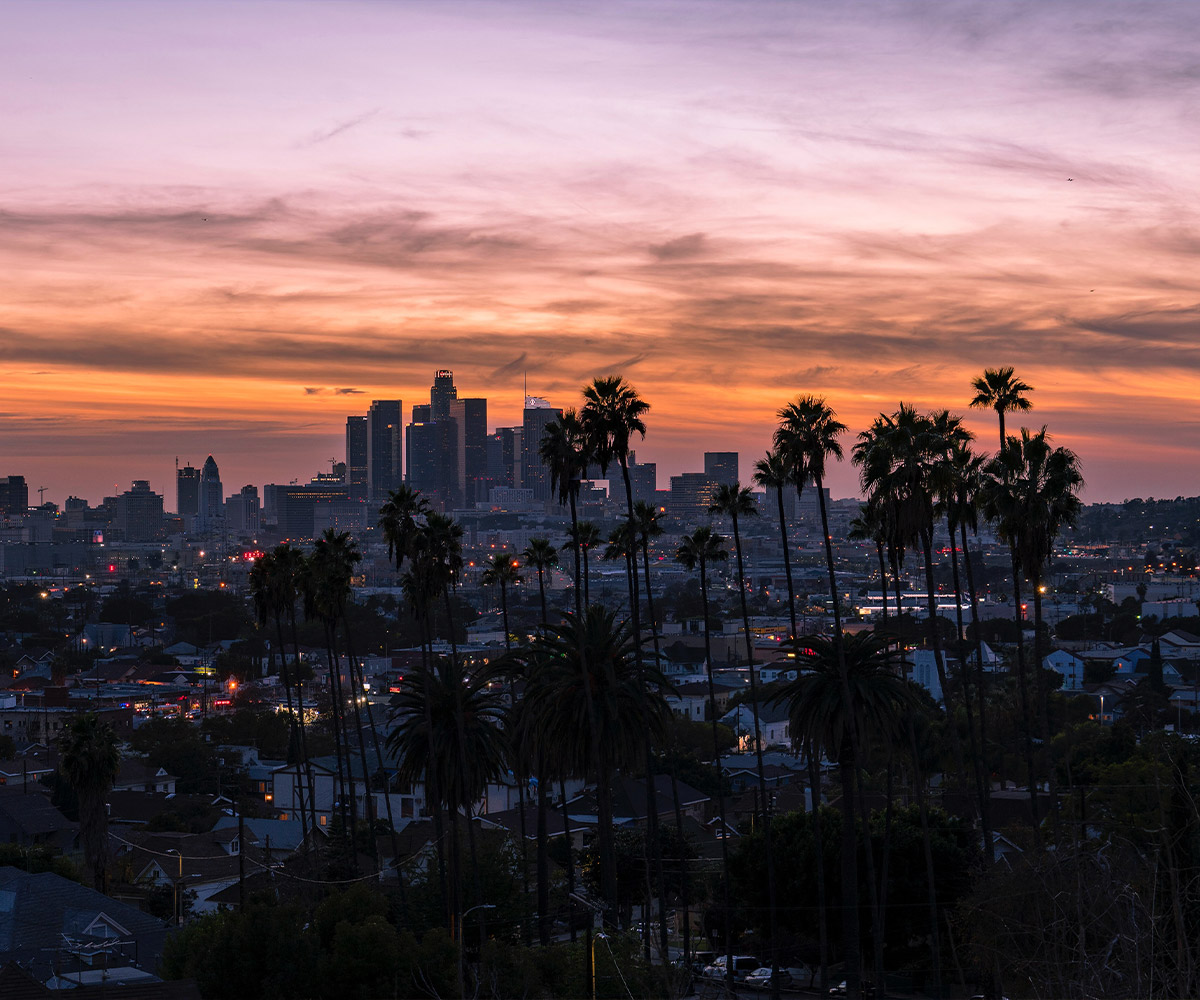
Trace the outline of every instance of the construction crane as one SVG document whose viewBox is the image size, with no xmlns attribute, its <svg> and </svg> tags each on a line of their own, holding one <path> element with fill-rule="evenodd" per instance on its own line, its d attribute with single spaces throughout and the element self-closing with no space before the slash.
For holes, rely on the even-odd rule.
<svg viewBox="0 0 1200 1000">
<path fill-rule="evenodd" d="M 39 495 L 39 505 L 44 505 L 44 494 L 47 490 L 49 488 L 44 486 L 42 487 L 38 487 L 37 491 Z"/>
</svg>

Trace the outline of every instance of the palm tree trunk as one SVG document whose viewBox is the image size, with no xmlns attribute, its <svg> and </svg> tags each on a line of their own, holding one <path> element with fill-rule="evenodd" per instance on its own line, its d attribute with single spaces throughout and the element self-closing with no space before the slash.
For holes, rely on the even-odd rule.
<svg viewBox="0 0 1200 1000">
<path fill-rule="evenodd" d="M 828 924 L 828 899 L 825 874 L 824 849 L 821 815 L 821 791 L 820 768 L 811 740 L 805 746 L 812 807 L 812 817 L 818 900 L 818 930 L 820 973 L 820 990 L 824 993 L 828 988 L 829 943 Z"/>
<path fill-rule="evenodd" d="M 322 619 L 325 627 L 332 709 L 331 714 L 334 733 L 338 797 L 338 809 L 351 867 L 357 873 L 357 854 L 355 842 L 355 817 L 352 794 L 348 803 L 346 776 L 343 758 L 346 743 L 342 723 L 342 711 L 344 704 L 340 682 L 340 669 L 337 662 L 337 654 L 332 631 L 332 626 L 328 619 Z"/>
<path fill-rule="evenodd" d="M 922 842 L 926 867 L 927 885 L 927 899 L 931 929 L 931 957 L 933 968 L 935 995 L 941 996 L 940 926 L 938 915 L 934 860 L 933 861 L 927 804 L 916 736 L 916 727 L 910 715 L 907 723 L 913 763 L 913 778 L 914 790 L 917 797 L 922 829 Z"/>
<path fill-rule="evenodd" d="M 728 837 L 730 831 L 727 820 L 725 781 L 721 766 L 718 713 L 715 691 L 714 669 L 712 663 L 708 592 L 705 565 L 700 563 L 700 581 L 704 619 L 705 660 L 707 673 L 714 756 L 714 763 L 718 779 L 718 801 L 721 830 L 723 908 L 723 928 L 726 959 L 726 975 L 727 985 L 731 993 L 733 989 L 733 959 L 731 930 L 732 916 L 730 893 Z"/>
<path fill-rule="evenodd" d="M 822 522 L 829 585 L 834 617 L 834 642 L 838 663 L 843 698 L 847 707 L 849 748 L 853 760 L 860 759 L 860 747 L 854 698 L 851 693 L 845 659 L 840 608 L 828 516 L 824 495 L 822 477 L 814 476 Z M 844 807 L 849 830 L 843 833 L 843 852 L 849 842 L 850 860 L 843 858 L 843 877 L 851 877 L 852 881 L 844 883 L 842 891 L 853 899 L 853 919 L 855 936 L 851 950 L 847 949 L 846 972 L 852 996 L 860 995 L 861 961 L 857 932 L 858 928 L 857 900 L 858 886 L 857 860 L 854 856 L 853 800 L 846 800 Z M 853 776 L 843 776 L 843 795 L 853 790 Z M 865 844 L 866 851 L 872 851 L 869 837 Z"/>
<path fill-rule="evenodd" d="M 547 623 L 548 617 L 543 567 L 538 566 L 538 575 L 539 593 L 541 608 L 543 626 Z"/>
<path fill-rule="evenodd" d="M 523 919 L 522 924 L 522 932 L 527 948 L 532 942 L 532 927 L 528 918 L 528 903 L 530 896 L 524 768 L 519 753 L 514 753 L 514 779 L 517 786 L 519 807 L 519 829 L 521 849 L 521 866 L 523 893 L 522 902 Z M 511 651 L 506 585 L 502 577 L 499 582 L 501 597 L 504 637 L 506 654 Z M 510 675 L 509 693 L 511 708 L 515 714 L 517 708 L 517 696 L 515 675 Z"/>
<path fill-rule="evenodd" d="M 1035 628 L 1034 633 L 1034 659 L 1033 670 L 1035 682 L 1034 689 L 1037 702 L 1039 721 L 1043 747 L 1049 748 L 1051 737 L 1048 708 L 1048 694 L 1043 677 L 1042 665 L 1044 657 L 1042 638 L 1042 601 L 1043 579 L 1041 566 L 1035 566 L 1031 582 L 1033 591 Z M 1052 765 L 1046 769 L 1050 800 L 1050 812 L 1056 832 L 1059 824 L 1059 810 L 1056 769 Z"/>
<path fill-rule="evenodd" d="M 565 778 L 560 778 L 560 792 L 562 799 L 562 806 L 566 861 L 566 868 L 568 892 L 568 918 L 570 939 L 573 944 L 577 938 L 574 916 L 574 908 L 575 904 L 572 899 L 575 893 L 575 875 L 568 800 L 565 783 Z"/>
<path fill-rule="evenodd" d="M 362 687 L 358 682 L 359 671 L 352 644 L 352 635 L 344 604 L 340 610 L 346 637 L 346 643 L 349 672 L 348 676 L 358 742 L 360 761 L 363 771 L 365 790 L 364 810 L 370 833 L 371 852 L 377 872 L 382 870 L 375 833 L 376 812 L 371 785 L 371 774 L 367 758 L 365 738 L 363 734 L 362 717 L 360 702 Z M 356 782 L 352 777 L 351 786 L 353 791 Z"/>
<path fill-rule="evenodd" d="M 436 756 L 432 715 L 433 656 L 432 647 L 432 631 L 427 608 L 419 615 L 422 626 L 422 682 L 425 688 L 424 707 L 424 718 L 428 743 L 429 758 L 425 771 L 425 793 L 427 808 L 432 802 L 441 895 L 447 918 L 447 925 L 453 930 L 455 926 L 453 902 L 448 890 L 447 879 L 447 856 L 444 815 L 441 793 L 433 766 Z"/>
<path fill-rule="evenodd" d="M 298 720 L 302 761 L 304 774 L 302 778 L 298 771 L 298 781 L 307 780 L 308 790 L 308 800 L 310 811 L 310 829 L 315 832 L 318 826 L 314 778 L 307 748 L 305 709 L 303 694 L 303 683 L 295 606 L 294 601 L 288 610 L 293 646 L 293 664 L 296 675 L 295 680 L 297 695 Z"/>
<path fill-rule="evenodd" d="M 860 922 L 858 908 L 858 880 L 857 857 L 858 849 L 855 818 L 855 758 L 852 743 L 845 737 L 839 750 L 838 769 L 841 783 L 842 833 L 841 863 L 842 877 L 843 950 L 845 955 L 845 973 L 850 997 L 861 997 Z"/>
<path fill-rule="evenodd" d="M 306 851 L 309 844 L 309 827 L 304 802 L 302 771 L 302 757 L 296 717 L 293 711 L 293 701 L 291 691 L 291 680 L 287 665 L 281 611 L 277 608 L 274 614 L 280 653 L 280 672 L 285 691 L 286 704 L 289 721 L 290 748 L 295 754 L 297 799 L 299 807 L 303 846 Z"/>
<path fill-rule="evenodd" d="M 783 498 L 783 486 L 782 481 L 776 489 L 777 495 L 777 504 L 781 535 L 782 550 L 784 559 L 785 574 L 788 590 L 788 603 L 791 629 L 790 638 L 794 640 L 798 636 L 795 606 L 795 596 L 791 565 Z"/>
<path fill-rule="evenodd" d="M 983 648 L 981 635 L 977 593 L 974 581 L 973 568 L 968 546 L 965 522 L 960 522 L 959 526 L 962 545 L 963 559 L 971 605 L 972 623 L 975 635 L 976 677 L 979 718 L 979 744 L 985 767 L 985 777 L 983 795 L 981 802 L 983 827 L 985 832 L 985 855 L 992 864 L 995 860 L 995 848 L 994 837 L 991 833 L 991 813 L 990 804 L 991 776 L 986 764 L 987 755 L 986 714 L 986 677 L 983 660 Z"/>
<path fill-rule="evenodd" d="M 987 790 L 988 775 L 983 757 L 982 747 L 977 737 L 974 708 L 968 683 L 967 648 L 964 635 L 964 622 L 962 610 L 962 591 L 958 568 L 958 561 L 955 540 L 955 521 L 948 517 L 947 521 L 950 543 L 953 584 L 955 593 L 959 670 L 962 698 L 966 711 L 968 735 L 972 757 L 980 819 L 985 843 L 992 839 L 987 806 L 989 796 Z"/>
<path fill-rule="evenodd" d="M 663 867 L 652 740 L 648 728 L 643 732 L 643 751 L 646 774 L 647 839 L 659 887 L 659 905 L 660 951 L 663 961 L 667 964 L 669 944 L 666 911 L 666 881 Z M 640 612 L 640 590 L 636 562 L 636 532 L 631 483 L 626 455 L 620 455 L 619 460 L 626 492 L 629 541 L 628 562 L 631 612 L 635 659 L 640 688 L 645 692 L 646 680 L 643 658 Z"/>
<path fill-rule="evenodd" d="M 551 921 L 549 911 L 549 868 L 548 845 L 548 793 L 546 776 L 547 766 L 544 755 L 540 755 L 537 763 L 536 846 L 536 882 L 539 943 L 544 947 L 550 945 L 551 933 Z"/>
<path fill-rule="evenodd" d="M 1041 841 L 1041 834 L 1037 796 L 1037 787 L 1033 745 L 1033 735 L 1034 724 L 1029 703 L 1028 683 L 1024 651 L 1023 634 L 1023 626 L 1021 620 L 1020 567 L 1015 547 L 1009 546 L 1013 580 L 1014 610 L 1014 619 L 1017 626 L 1017 671 L 1023 723 L 1025 728 L 1025 751 L 1028 775 L 1031 815 L 1034 831 L 1035 841 L 1040 849 Z"/>
<path fill-rule="evenodd" d="M 934 653 L 936 667 L 947 717 L 947 727 L 950 733 L 957 774 L 965 775 L 964 756 L 955 718 L 955 711 L 941 643 L 932 566 L 932 522 L 922 525 L 920 533 L 924 557 L 927 600 L 927 610 L 930 641 Z"/>
<path fill-rule="evenodd" d="M 876 543 L 879 566 L 880 570 L 881 588 L 882 612 L 882 619 L 885 631 L 888 619 L 887 600 L 888 586 L 887 581 L 884 548 L 883 541 L 877 538 Z"/>
<path fill-rule="evenodd" d="M 761 729 L 759 717 L 762 707 L 759 699 L 752 636 L 750 631 L 746 593 L 744 563 L 737 515 L 735 510 L 731 515 L 738 568 L 738 585 L 745 638 L 753 710 L 757 771 L 761 793 L 761 806 L 765 855 L 768 884 L 768 921 L 771 956 L 770 965 L 772 971 L 771 990 L 773 1000 L 778 1000 L 779 986 L 775 973 L 778 965 L 777 909 L 774 860 L 771 825 L 771 812 L 765 774 Z"/>
</svg>

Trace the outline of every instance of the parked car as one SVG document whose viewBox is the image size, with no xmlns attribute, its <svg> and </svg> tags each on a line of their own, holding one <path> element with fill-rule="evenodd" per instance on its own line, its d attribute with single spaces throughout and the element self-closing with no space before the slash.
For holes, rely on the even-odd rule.
<svg viewBox="0 0 1200 1000">
<path fill-rule="evenodd" d="M 876 994 L 876 990 L 874 984 L 868 980 L 861 980 L 861 994 L 864 1000 L 872 1000 Z M 834 997 L 847 996 L 849 995 L 848 981 L 844 980 L 835 986 L 830 988 L 829 995 Z"/>
<path fill-rule="evenodd" d="M 733 977 L 735 981 L 743 981 L 747 975 L 761 967 L 761 962 L 754 956 L 734 955 L 733 960 Z M 726 956 L 718 956 L 711 965 L 705 968 L 704 976 L 715 979 L 724 979 L 726 975 Z"/>
<path fill-rule="evenodd" d="M 744 983 L 748 988 L 763 989 L 769 989 L 771 985 L 771 969 L 767 967 L 761 967 L 746 975 Z M 792 984 L 792 978 L 788 971 L 783 969 L 778 969 L 775 973 L 775 979 L 779 988 L 789 988 Z"/>
<path fill-rule="evenodd" d="M 816 977 L 816 970 L 804 964 L 788 966 L 786 970 L 791 978 L 793 985 L 807 988 L 814 985 Z"/>
</svg>

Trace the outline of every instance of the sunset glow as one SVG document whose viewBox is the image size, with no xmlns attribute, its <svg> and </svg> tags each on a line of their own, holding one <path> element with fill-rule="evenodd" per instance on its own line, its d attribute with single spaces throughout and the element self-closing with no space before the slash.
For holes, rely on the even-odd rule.
<svg viewBox="0 0 1200 1000">
<path fill-rule="evenodd" d="M 1011 364 L 1036 390 L 1028 420 L 1080 454 L 1090 500 L 1196 494 L 1195 447 L 1200 437 L 1200 233 L 1196 217 L 1200 11 L 1194 4 L 1063 2 L 1040 4 L 602 3 L 6 3 L 0 43 L 3 172 L 0 176 L 0 371 L 4 372 L 2 464 L 59 503 L 72 491 L 92 499 L 144 477 L 173 504 L 172 463 L 216 455 L 227 486 L 305 478 L 344 456 L 344 418 L 379 398 L 425 401 L 435 368 L 452 369 L 461 394 L 488 396 L 491 426 L 519 423 L 523 387 L 565 407 L 593 375 L 620 371 L 653 406 L 639 458 L 659 462 L 659 476 L 699 467 L 703 450 L 740 450 L 744 475 L 768 444 L 776 410 L 799 392 L 823 394 L 854 432 L 900 401 L 964 413 L 985 447 L 996 447 L 994 415 L 966 410 L 973 374 Z M 835 496 L 855 493 L 855 470 L 844 464 L 831 478 Z"/>
</svg>

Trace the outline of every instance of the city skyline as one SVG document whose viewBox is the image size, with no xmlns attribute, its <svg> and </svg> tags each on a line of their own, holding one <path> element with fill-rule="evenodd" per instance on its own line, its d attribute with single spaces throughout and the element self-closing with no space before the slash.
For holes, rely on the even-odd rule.
<svg viewBox="0 0 1200 1000">
<path fill-rule="evenodd" d="M 227 488 L 307 477 L 344 458 L 345 420 L 377 399 L 425 399 L 435 369 L 452 369 L 464 394 L 489 398 L 488 427 L 520 425 L 524 390 L 567 408 L 594 375 L 623 373 L 652 406 L 638 458 L 658 463 L 660 487 L 711 451 L 739 451 L 744 467 L 768 447 L 776 410 L 801 391 L 825 395 L 853 434 L 900 401 L 962 414 L 984 448 L 994 448 L 994 417 L 967 409 L 972 375 L 1008 364 L 1036 388 L 1026 420 L 1081 456 L 1089 501 L 1196 493 L 1190 458 L 1200 427 L 1198 233 L 1192 199 L 1200 10 L 1188 5 L 1063 3 L 864 5 L 833 11 L 815 3 L 549 5 L 9 3 L 0 78 L 8 116 L 0 217 L 7 295 L 0 319 L 5 394 L 3 468 L 61 504 L 69 491 L 96 501 L 141 479 L 170 496 L 175 458 L 197 466 L 213 453 Z M 856 470 L 845 462 L 830 470 L 834 495 L 856 494 Z"/>
</svg>

